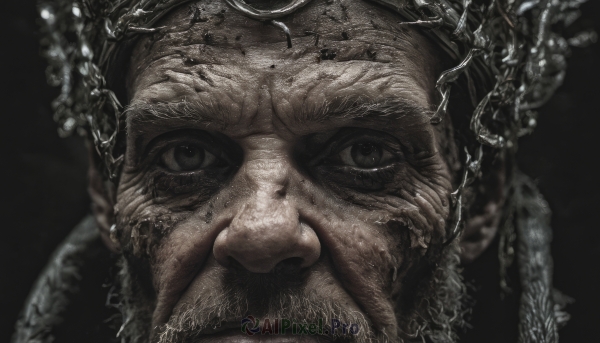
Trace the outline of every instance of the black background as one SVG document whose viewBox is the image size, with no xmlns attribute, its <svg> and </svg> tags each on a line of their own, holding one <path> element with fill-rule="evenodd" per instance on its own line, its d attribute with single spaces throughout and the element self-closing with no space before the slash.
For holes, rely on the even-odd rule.
<svg viewBox="0 0 600 343">
<path fill-rule="evenodd" d="M 0 342 L 8 341 L 21 306 L 32 284 L 54 248 L 89 210 L 89 199 L 86 193 L 86 164 L 84 147 L 79 138 L 60 139 L 57 135 L 49 104 L 58 92 L 45 84 L 45 61 L 40 57 L 37 32 L 35 0 L 2 1 L 0 8 L 0 112 L 0 196 Z M 539 124 L 534 134 L 521 140 L 519 156 L 521 168 L 537 180 L 553 211 L 554 240 L 552 250 L 555 262 L 555 286 L 577 300 L 568 308 L 573 318 L 561 332 L 561 342 L 597 342 L 600 336 L 600 216 L 600 185 L 598 171 L 600 128 L 600 43 L 585 49 L 574 49 L 565 82 L 551 101 L 540 111 Z M 583 6 L 583 16 L 574 29 L 591 28 L 600 31 L 600 1 L 593 0 Z M 475 311 L 473 322 L 493 322 L 499 314 L 494 301 L 482 297 Z M 495 330 L 484 331 L 480 328 L 479 334 L 489 342 L 499 340 L 493 338 Z"/>
</svg>

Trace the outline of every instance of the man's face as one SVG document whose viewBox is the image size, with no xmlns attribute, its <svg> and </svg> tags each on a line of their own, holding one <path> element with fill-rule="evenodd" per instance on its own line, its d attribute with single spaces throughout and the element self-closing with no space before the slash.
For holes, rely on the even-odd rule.
<svg viewBox="0 0 600 343">
<path fill-rule="evenodd" d="M 441 130 L 429 124 L 438 65 L 428 41 L 417 32 L 398 25 L 400 19 L 383 9 L 362 1 L 314 2 L 283 21 L 292 31 L 293 47 L 288 49 L 284 33 L 279 28 L 244 17 L 218 1 L 202 1 L 195 9 L 179 8 L 157 25 L 168 27 L 163 33 L 143 37 L 134 50 L 127 82 L 131 103 L 127 116 L 127 147 L 125 165 L 117 191 L 116 234 L 125 256 L 134 306 L 157 341 L 226 342 L 249 340 L 298 341 L 300 336 L 246 335 L 240 331 L 240 320 L 249 315 L 259 318 L 288 318 L 301 322 L 330 324 L 332 319 L 360 326 L 359 335 L 343 335 L 341 328 L 336 332 L 341 338 L 366 341 L 373 338 L 396 340 L 414 315 L 427 267 L 439 261 L 448 218 L 452 176 L 446 161 L 447 141 Z M 327 337 L 306 335 L 301 338 L 310 341 Z"/>
</svg>

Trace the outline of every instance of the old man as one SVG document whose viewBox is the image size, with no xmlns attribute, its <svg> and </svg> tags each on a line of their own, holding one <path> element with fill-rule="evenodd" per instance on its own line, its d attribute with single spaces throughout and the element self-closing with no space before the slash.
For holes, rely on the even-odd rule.
<svg viewBox="0 0 600 343">
<path fill-rule="evenodd" d="M 63 87 L 54 105 L 61 134 L 79 131 L 90 141 L 90 188 L 95 222 L 85 221 L 64 243 L 32 292 L 15 333 L 15 342 L 50 342 L 73 294 L 80 292 L 77 275 L 85 265 L 87 248 L 100 239 L 117 257 L 109 304 L 118 299 L 121 320 L 117 336 L 120 342 L 455 342 L 468 310 L 459 264 L 473 262 L 500 234 L 502 274 L 515 257 L 519 263 L 519 339 L 523 342 L 558 342 L 557 328 L 566 318 L 552 292 L 547 205 L 513 163 L 518 137 L 531 131 L 537 119 L 534 110 L 547 99 L 562 80 L 568 46 L 551 26 L 565 23 L 576 3 L 550 1 L 358 0 L 71 1 L 65 0 L 40 4 L 52 82 Z"/>
</svg>

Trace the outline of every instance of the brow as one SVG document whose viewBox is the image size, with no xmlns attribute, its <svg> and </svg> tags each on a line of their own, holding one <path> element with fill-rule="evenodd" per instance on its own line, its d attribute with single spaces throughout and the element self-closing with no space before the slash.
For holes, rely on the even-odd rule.
<svg viewBox="0 0 600 343">
<path fill-rule="evenodd" d="M 385 98 L 381 100 L 374 100 L 361 97 L 344 97 L 342 98 L 337 98 L 331 101 L 325 101 L 317 105 L 310 105 L 306 104 L 298 112 L 294 112 L 294 118 L 297 123 L 322 122 L 338 119 L 353 120 L 394 119 L 401 120 L 407 117 L 416 118 L 428 118 L 434 113 L 429 109 L 400 98 Z"/>
<path fill-rule="evenodd" d="M 321 123 L 340 119 L 345 121 L 352 120 L 364 121 L 375 120 L 401 120 L 408 117 L 414 119 L 427 119 L 434 113 L 429 109 L 402 99 L 388 98 L 376 101 L 359 97 L 345 97 L 322 102 L 317 104 L 306 102 L 299 110 L 292 113 L 292 119 L 298 124 Z M 159 125 L 167 121 L 183 121 L 190 124 L 196 124 L 218 131 L 223 131 L 238 120 L 230 110 L 216 103 L 202 103 L 183 101 L 168 103 L 132 103 L 126 110 L 129 125 L 134 124 L 154 124 Z"/>
<path fill-rule="evenodd" d="M 210 103 L 200 103 L 184 101 L 179 102 L 161 103 L 134 102 L 128 106 L 125 112 L 127 118 L 128 126 L 135 124 L 159 124 L 168 121 L 183 121 L 200 125 L 207 127 L 214 127 L 215 130 L 224 130 L 231 120 L 230 112 L 218 104 Z"/>
</svg>

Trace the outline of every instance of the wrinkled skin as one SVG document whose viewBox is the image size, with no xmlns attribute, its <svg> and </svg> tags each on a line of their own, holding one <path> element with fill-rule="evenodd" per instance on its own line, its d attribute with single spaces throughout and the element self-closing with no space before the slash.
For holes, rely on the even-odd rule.
<svg viewBox="0 0 600 343">
<path fill-rule="evenodd" d="M 398 25 L 398 18 L 383 9 L 363 1 L 315 2 L 284 20 L 293 33 L 293 47 L 288 49 L 282 30 L 244 17 L 217 1 L 199 2 L 199 21 L 190 23 L 193 12 L 186 8 L 177 9 L 156 25 L 168 27 L 167 33 L 143 37 L 134 49 L 127 79 L 131 105 L 127 113 L 127 145 L 125 165 L 116 193 L 114 240 L 125 255 L 136 291 L 143 297 L 149 317 L 148 332 L 154 341 L 169 341 L 164 328 L 176 325 L 184 313 L 223 325 L 226 330 L 198 327 L 203 341 L 228 342 L 255 339 L 239 332 L 240 317 L 233 317 L 233 313 L 258 317 L 286 314 L 302 320 L 306 313 L 270 304 L 269 297 L 287 287 L 311 300 L 327 302 L 340 318 L 359 320 L 364 334 L 396 342 L 401 334 L 399 323 L 411 307 L 409 289 L 416 282 L 409 275 L 427 260 L 438 258 L 450 213 L 449 201 L 454 173 L 450 166 L 455 157 L 444 125 L 430 125 L 431 108 L 435 108 L 435 79 L 442 67 L 430 42 L 416 31 Z M 217 305 L 206 299 L 226 299 L 230 294 L 252 294 L 245 307 L 218 315 L 208 310 Z M 284 336 L 273 336 L 283 342 Z"/>
</svg>

